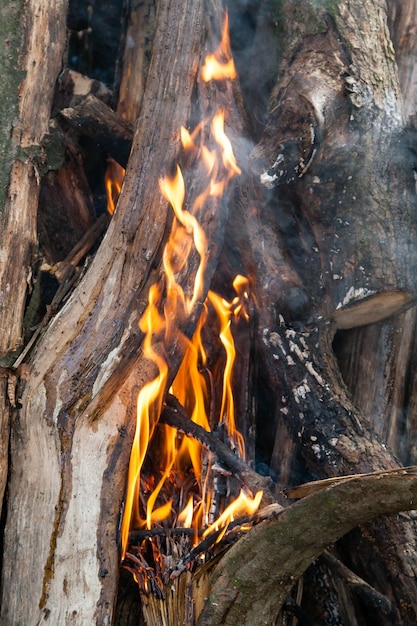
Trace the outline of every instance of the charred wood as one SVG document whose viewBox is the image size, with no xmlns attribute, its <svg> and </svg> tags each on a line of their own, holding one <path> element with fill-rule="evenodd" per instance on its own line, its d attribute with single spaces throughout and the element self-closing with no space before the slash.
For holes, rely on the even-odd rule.
<svg viewBox="0 0 417 626">
<path fill-rule="evenodd" d="M 72 108 L 66 108 L 61 110 L 59 114 L 79 135 L 83 135 L 93 139 L 99 148 L 104 152 L 111 156 L 121 165 L 125 168 L 127 164 L 131 148 L 134 131 L 133 126 L 129 123 L 125 121 L 103 102 L 93 95 L 88 95 L 85 99 Z"/>
</svg>

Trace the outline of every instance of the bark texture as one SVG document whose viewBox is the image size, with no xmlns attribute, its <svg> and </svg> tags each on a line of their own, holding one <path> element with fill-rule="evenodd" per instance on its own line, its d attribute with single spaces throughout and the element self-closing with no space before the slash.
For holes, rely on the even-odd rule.
<svg viewBox="0 0 417 626">
<path fill-rule="evenodd" d="M 278 614 L 295 582 L 311 562 L 336 540 L 356 526 L 378 516 L 415 506 L 417 495 L 417 485 L 415 477 L 386 476 L 355 478 L 331 486 L 288 507 L 276 517 L 261 523 L 232 547 L 216 568 L 211 580 L 212 585 L 208 599 L 197 622 L 199 626 L 220 626 L 227 623 L 231 626 L 258 626 L 271 623 Z M 253 574 L 254 570 L 263 591 L 259 593 L 258 583 L 254 585 Z"/>
<path fill-rule="evenodd" d="M 415 180 L 405 138 L 400 84 L 411 103 L 413 69 L 405 53 L 398 72 L 392 41 L 398 50 L 415 13 L 390 4 L 389 20 L 385 0 L 318 2 L 284 0 L 259 8 L 259 28 L 252 40 L 252 51 L 266 50 L 268 41 L 279 41 L 270 63 L 247 61 L 262 85 L 275 84 L 265 113 L 266 96 L 244 114 L 239 88 L 221 83 L 204 85 L 198 72 L 220 31 L 220 3 L 215 0 L 163 0 L 140 3 L 129 29 L 149 18 L 135 57 L 125 57 L 127 81 L 130 67 L 138 80 L 130 94 L 125 86 L 117 112 L 128 122 L 137 124 L 120 200 L 100 249 L 61 312 L 54 318 L 28 360 L 29 378 L 18 390 L 21 407 L 14 421 L 2 580 L 1 622 L 5 624 L 111 624 L 119 575 L 119 525 L 134 425 L 137 392 L 155 375 L 155 367 L 144 358 L 138 322 L 146 306 L 149 285 L 161 280 L 160 256 L 172 220 L 157 183 L 178 158 L 180 125 L 193 126 L 219 106 L 229 109 L 227 124 L 244 173 L 238 188 L 225 202 L 214 201 L 200 218 L 208 239 L 206 272 L 202 298 L 210 285 L 223 292 L 237 272 L 250 276 L 253 305 L 251 336 L 238 346 L 254 362 L 239 371 L 242 431 L 257 437 L 248 444 L 254 465 L 274 478 L 276 499 L 284 483 L 395 468 L 415 455 L 415 420 L 405 405 L 416 405 L 413 363 L 416 289 L 417 234 Z M 323 549 L 353 527 L 377 514 L 415 506 L 415 479 L 399 477 L 382 481 L 345 483 L 338 491 L 332 487 L 288 509 L 280 518 L 259 524 L 220 561 L 210 581 L 210 601 L 203 610 L 200 624 L 235 624 L 270 623 L 294 581 Z M 12 129 L 10 182 L 3 212 L 0 245 L 17 263 L 0 262 L 1 327 L 0 354 L 12 352 L 20 341 L 27 272 L 35 234 L 40 145 L 47 130 L 53 87 L 62 58 L 64 4 L 26 4 L 26 30 L 16 62 L 27 72 L 20 86 L 20 109 L 10 102 L 12 114 L 19 112 L 19 122 Z M 380 618 L 380 624 L 416 624 L 417 531 L 413 517 L 404 515 L 371 522 L 339 544 L 355 572 L 392 602 L 392 612 Z M 172 381 L 185 349 L 179 337 L 157 338 L 158 348 L 165 351 Z M 360 623 L 373 618 L 372 611 L 355 602 L 344 611 L 345 623 Z M 184 159 L 191 196 L 196 195 L 201 166 Z M 181 278 L 185 290 L 193 284 L 199 258 L 195 252 Z M 7 423 L 10 389 L 5 378 L 0 378 L 2 417 Z M 199 301 L 180 329 L 189 336 L 202 309 Z M 155 32 L 146 82 L 147 35 Z M 253 86 L 242 84 L 243 92 L 253 102 Z M 47 40 L 51 52 L 47 62 L 40 56 Z M 240 566 L 248 551 L 253 557 L 246 569 Z M 268 23 L 265 8 L 277 11 Z M 243 3 L 237 1 L 231 12 L 239 13 Z M 127 160 L 129 132 L 122 152 Z M 243 128 L 250 128 L 255 147 Z M 311 529 L 311 516 L 321 525 Z M 413 441 L 404 443 L 404 430 Z"/>
</svg>

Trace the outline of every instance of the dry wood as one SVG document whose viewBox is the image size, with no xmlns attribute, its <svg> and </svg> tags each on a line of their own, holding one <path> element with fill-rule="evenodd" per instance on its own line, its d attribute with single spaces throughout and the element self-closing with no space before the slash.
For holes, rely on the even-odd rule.
<svg viewBox="0 0 417 626">
<path fill-rule="evenodd" d="M 20 347 L 22 340 L 23 315 L 30 272 L 30 266 L 36 240 L 36 217 L 39 186 L 37 159 L 42 159 L 41 140 L 48 130 L 55 80 L 60 70 L 65 43 L 65 21 L 67 2 L 58 0 L 52 4 L 42 0 L 38 2 L 30 1 L 24 5 L 24 20 L 20 7 L 3 7 L 5 24 L 9 24 L 10 15 L 15 16 L 14 33 L 5 33 L 4 49 L 7 59 L 5 67 L 12 63 L 13 81 L 22 80 L 15 87 L 15 93 L 2 94 L 3 109 L 2 121 L 13 144 L 12 156 L 15 160 L 11 166 L 2 168 L 2 190 L 0 195 L 3 201 L 3 188 L 7 190 L 0 220 L 0 248 L 2 252 L 0 263 L 0 357 Z M 2 503 L 7 474 L 10 408 L 5 387 L 2 383 L 0 391 L 0 500 Z M 44 58 L 44 49 L 54 48 L 55 54 Z M 10 365 L 10 358 L 4 361 Z M 8 81 L 3 83 L 8 89 Z M 54 24 L 53 32 L 49 27 Z M 16 53 L 19 59 L 14 59 Z"/>
<path fill-rule="evenodd" d="M 154 35 L 157 9 L 157 0 L 145 0 L 139 3 L 130 3 L 126 30 L 122 64 L 123 71 L 119 87 L 119 97 L 117 105 L 117 113 L 125 120 L 135 123 L 140 114 L 141 107 L 149 65 L 149 60 L 151 53 L 151 44 Z M 131 46 L 134 40 L 135 45 Z"/>
<path fill-rule="evenodd" d="M 417 25 L 417 3 L 413 0 L 406 2 L 397 2 L 394 0 L 389 0 L 388 3 L 390 26 L 392 41 L 395 51 L 398 67 L 399 78 L 403 100 L 403 110 L 405 119 L 416 112 L 416 74 L 417 70 L 415 62 L 416 48 L 416 43 L 415 32 Z"/>
</svg>

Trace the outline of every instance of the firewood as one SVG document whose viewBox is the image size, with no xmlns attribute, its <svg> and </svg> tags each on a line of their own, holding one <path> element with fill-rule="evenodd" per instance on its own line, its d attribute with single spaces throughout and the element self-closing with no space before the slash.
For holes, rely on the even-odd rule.
<svg viewBox="0 0 417 626">
<path fill-rule="evenodd" d="M 329 551 L 325 550 L 320 558 L 339 576 L 348 583 L 348 584 L 360 598 L 374 610 L 387 614 L 391 613 L 391 602 L 387 596 L 379 592 L 372 586 L 368 584 L 365 580 L 353 572 Z"/>
</svg>

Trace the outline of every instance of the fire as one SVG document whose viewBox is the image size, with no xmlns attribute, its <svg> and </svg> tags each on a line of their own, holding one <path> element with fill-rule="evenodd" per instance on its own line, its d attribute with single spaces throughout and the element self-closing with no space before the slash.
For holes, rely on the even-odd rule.
<svg viewBox="0 0 417 626">
<path fill-rule="evenodd" d="M 173 177 L 163 177 L 159 182 L 161 194 L 171 206 L 174 216 L 172 229 L 162 255 L 163 281 L 152 286 L 149 292 L 148 305 L 139 323 L 144 334 L 143 353 L 155 366 L 156 377 L 140 390 L 137 401 L 137 421 L 128 474 L 128 482 L 121 534 L 123 560 L 126 554 L 131 527 L 151 529 L 154 524 L 195 528 L 197 542 L 197 530 L 206 527 L 205 535 L 220 527 L 225 530 L 232 519 L 243 514 L 252 515 L 259 506 L 262 496 L 260 491 L 253 497 L 241 491 L 234 502 L 227 498 L 220 506 L 213 486 L 212 457 L 197 440 L 180 434 L 173 428 L 158 423 L 168 385 L 168 365 L 164 353 L 164 342 L 173 338 L 184 351 L 184 358 L 170 389 L 192 421 L 207 431 L 217 427 L 227 436 L 227 441 L 241 457 L 245 458 L 245 442 L 236 426 L 233 393 L 233 369 L 236 356 L 232 328 L 238 319 L 248 319 L 249 282 L 239 275 L 234 282 L 236 295 L 230 302 L 210 290 L 192 339 L 185 337 L 180 330 L 181 323 L 189 317 L 203 298 L 207 251 L 206 236 L 196 216 L 203 211 L 210 198 L 222 196 L 231 178 L 240 174 L 231 143 L 225 132 L 225 112 L 220 110 L 209 120 L 203 120 L 191 133 L 184 127 L 179 130 L 183 149 L 200 158 L 206 173 L 206 180 L 202 176 L 201 188 L 190 207 L 187 201 L 187 191 L 183 172 L 178 164 Z M 229 48 L 227 15 L 218 51 L 206 59 L 202 72 L 203 80 L 225 80 L 237 76 Z M 204 342 L 204 324 L 209 318 L 213 324 L 213 315 L 217 318 L 219 333 L 218 353 L 222 354 L 223 372 L 215 381 Z M 193 285 L 185 292 L 179 279 L 187 270 L 191 254 L 199 259 Z M 152 455 L 152 480 L 145 482 L 144 462 Z M 202 141 L 210 129 L 211 148 Z M 217 402 L 217 388 L 222 390 Z M 221 371 L 216 364 L 216 372 Z"/>
<path fill-rule="evenodd" d="M 242 489 L 237 499 L 232 502 L 213 524 L 206 529 L 203 534 L 203 538 L 215 531 L 222 529 L 222 532 L 217 539 L 218 542 L 226 531 L 229 524 L 237 518 L 244 515 L 253 515 L 258 509 L 262 499 L 263 492 L 259 491 L 253 498 L 245 494 Z"/>
<path fill-rule="evenodd" d="M 121 166 L 113 159 L 109 157 L 105 175 L 105 184 L 107 199 L 107 209 L 109 214 L 113 215 L 121 189 L 125 173 L 125 169 Z"/>
<path fill-rule="evenodd" d="M 211 80 L 222 80 L 229 79 L 233 80 L 238 76 L 235 68 L 234 61 L 231 54 L 229 34 L 228 13 L 226 12 L 223 28 L 222 37 L 220 44 L 216 51 L 212 54 L 207 56 L 201 72 L 203 80 L 207 82 Z"/>
</svg>

